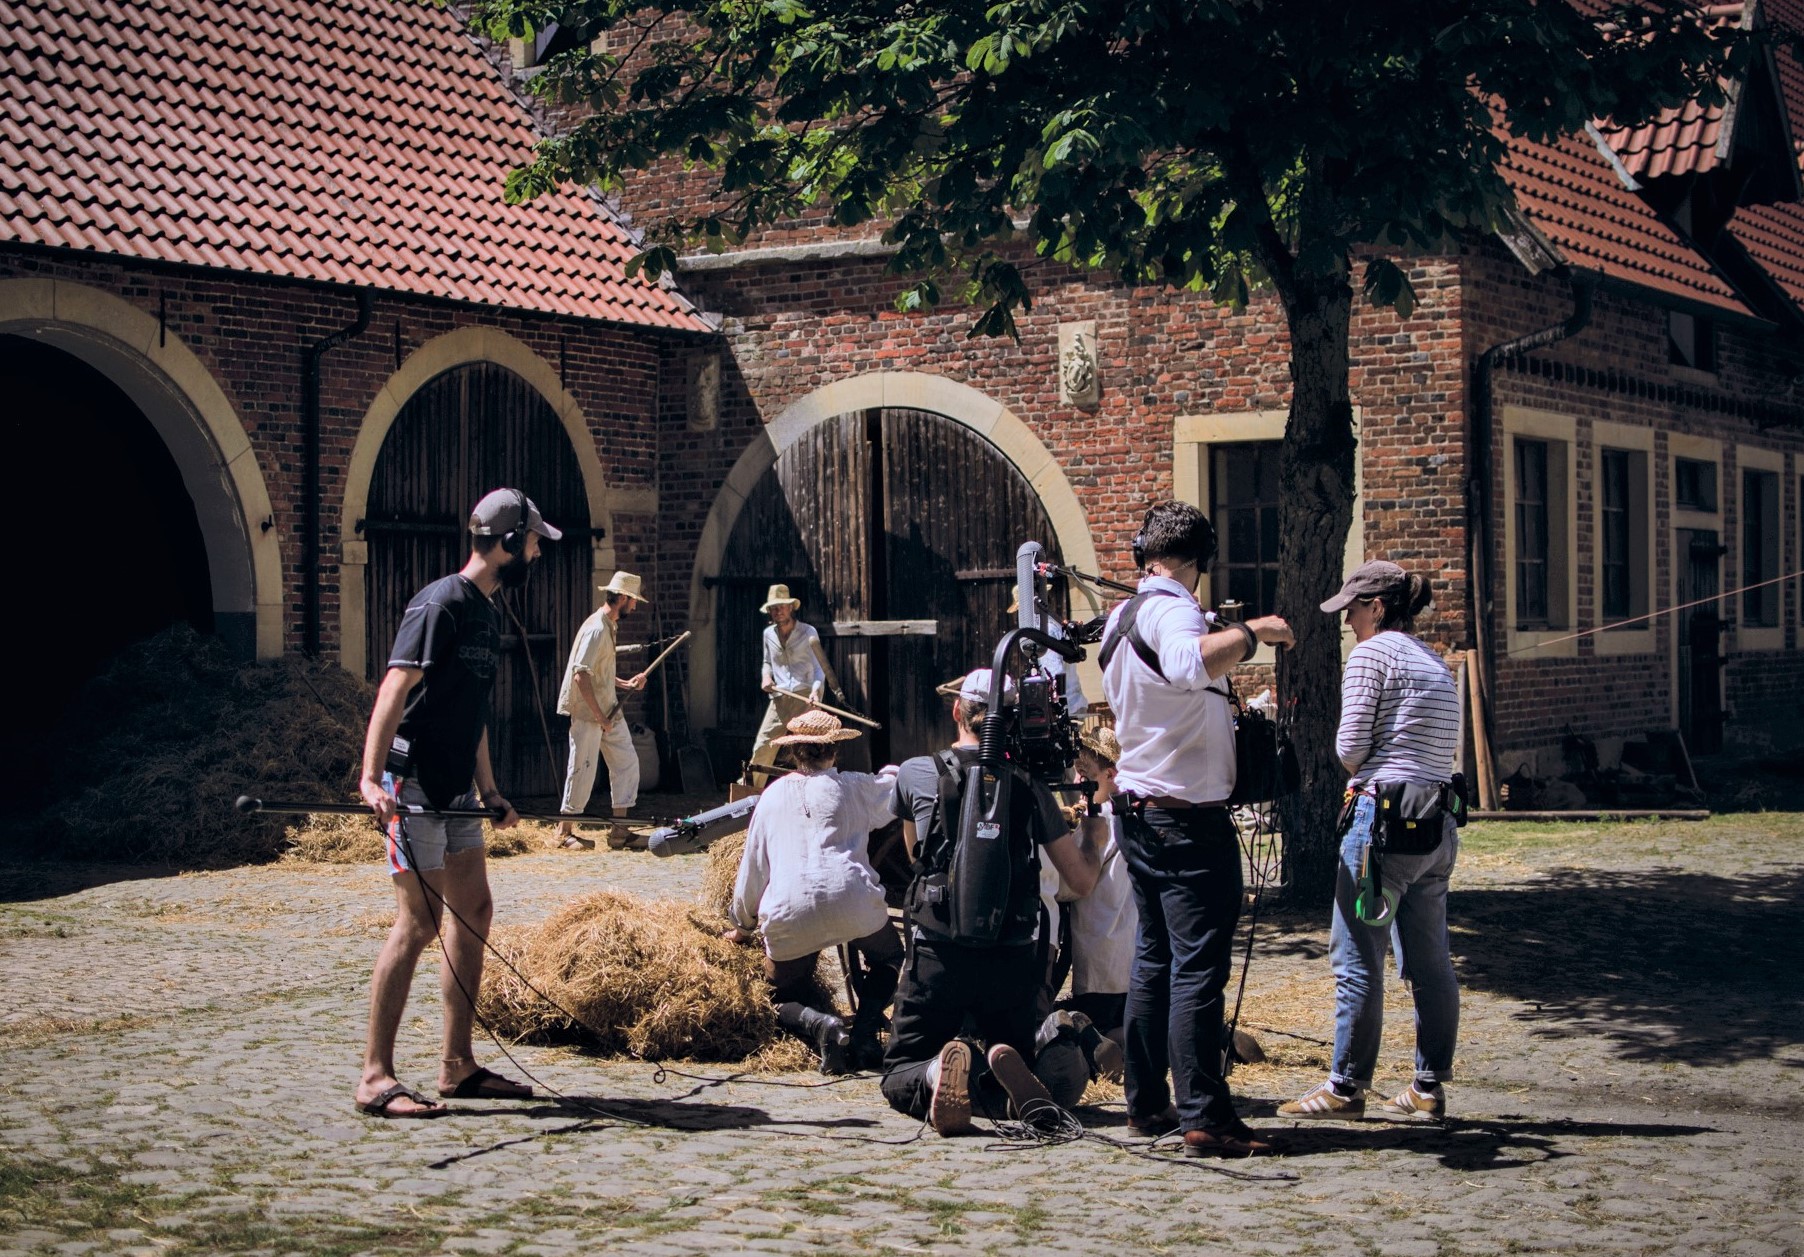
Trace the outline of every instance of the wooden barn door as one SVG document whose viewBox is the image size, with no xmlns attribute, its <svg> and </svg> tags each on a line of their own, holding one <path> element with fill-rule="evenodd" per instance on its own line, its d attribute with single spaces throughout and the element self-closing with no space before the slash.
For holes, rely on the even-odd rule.
<svg viewBox="0 0 1804 1257">
<path fill-rule="evenodd" d="M 554 708 L 564 654 L 592 602 L 587 497 L 574 451 L 551 405 L 520 377 L 492 363 L 458 367 L 425 384 L 402 408 L 377 457 L 361 532 L 369 544 L 367 657 L 372 681 L 383 672 L 401 613 L 417 589 L 460 568 L 469 552 L 468 511 L 486 492 L 498 487 L 519 487 L 564 534 L 564 541 L 545 545 L 526 589 L 506 594 L 502 614 L 502 659 L 494 690 L 491 750 L 499 785 L 516 800 L 554 795 L 560 790 L 565 742 Z"/>
<path fill-rule="evenodd" d="M 745 755 L 766 703 L 759 690 L 760 636 L 767 619 L 759 610 L 769 583 L 784 582 L 804 601 L 800 617 L 817 627 L 853 708 L 883 722 L 883 729 L 849 746 L 848 765 L 890 762 L 936 749 L 950 741 L 949 707 L 934 687 L 987 660 L 1006 628 L 1016 549 L 1025 540 L 1038 540 L 1056 560 L 1057 544 L 1044 508 L 1024 478 L 995 447 L 956 421 L 925 412 L 891 409 L 846 414 L 816 425 L 788 449 L 755 487 L 736 522 L 719 575 L 710 582 L 718 588 L 718 760 L 735 766 Z M 911 632 L 881 627 L 900 623 L 912 625 Z"/>
</svg>

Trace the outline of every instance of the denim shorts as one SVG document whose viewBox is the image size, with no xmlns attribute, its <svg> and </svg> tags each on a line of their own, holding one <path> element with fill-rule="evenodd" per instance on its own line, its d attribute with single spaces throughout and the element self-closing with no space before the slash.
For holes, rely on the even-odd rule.
<svg viewBox="0 0 1804 1257">
<path fill-rule="evenodd" d="M 444 817 L 398 814 L 391 821 L 387 829 L 386 854 L 390 873 L 395 876 L 408 871 L 435 871 L 445 868 L 445 857 L 484 846 L 483 819 L 478 817 Z M 412 780 L 398 780 L 386 772 L 382 783 L 406 806 L 431 806 L 420 787 Z M 473 809 L 482 806 L 474 788 L 452 801 L 448 806 L 458 809 Z"/>
</svg>

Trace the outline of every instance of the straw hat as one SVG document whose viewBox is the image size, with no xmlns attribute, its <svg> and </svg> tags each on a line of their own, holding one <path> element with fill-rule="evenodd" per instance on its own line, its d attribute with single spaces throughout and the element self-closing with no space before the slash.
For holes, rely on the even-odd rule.
<svg viewBox="0 0 1804 1257">
<path fill-rule="evenodd" d="M 1099 725 L 1080 736 L 1079 742 L 1083 748 L 1112 766 L 1118 764 L 1121 756 L 1121 748 L 1114 729 L 1105 725 Z"/>
<path fill-rule="evenodd" d="M 639 575 L 622 570 L 616 572 L 608 584 L 599 588 L 601 592 L 625 595 L 640 603 L 648 601 L 641 594 L 642 582 Z"/>
<path fill-rule="evenodd" d="M 788 735 L 774 739 L 772 745 L 815 744 L 827 744 L 851 740 L 859 736 L 859 731 L 842 727 L 842 722 L 830 713 L 816 709 L 811 709 L 796 716 L 787 723 Z"/>
<path fill-rule="evenodd" d="M 791 596 L 789 588 L 786 584 L 772 584 L 768 589 L 766 602 L 760 607 L 760 612 L 768 612 L 773 606 L 786 604 L 798 608 L 801 604 L 801 599 Z"/>
</svg>

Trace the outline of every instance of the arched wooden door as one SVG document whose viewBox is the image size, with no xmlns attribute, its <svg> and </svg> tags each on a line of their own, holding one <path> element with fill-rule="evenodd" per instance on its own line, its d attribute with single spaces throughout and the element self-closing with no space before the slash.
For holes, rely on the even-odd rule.
<svg viewBox="0 0 1804 1257">
<path fill-rule="evenodd" d="M 1045 509 L 1024 477 L 1001 452 L 967 427 L 940 415 L 888 408 L 843 415 L 816 425 L 789 447 L 755 487 L 741 510 L 717 575 L 719 740 L 728 763 L 744 758 L 766 702 L 759 689 L 760 637 L 768 618 L 758 611 L 769 583 L 786 582 L 803 601 L 800 617 L 816 626 L 853 707 L 884 723 L 881 731 L 850 745 L 846 763 L 892 762 L 944 746 L 950 739 L 949 708 L 935 686 L 987 661 L 1007 627 L 1016 551 L 1024 540 L 1038 540 L 1055 561 L 1060 553 Z M 897 622 L 931 623 L 934 635 L 882 629 Z"/>
<path fill-rule="evenodd" d="M 490 741 L 498 782 L 515 799 L 553 795 L 560 789 L 564 744 L 555 704 L 564 653 L 592 602 L 590 523 L 580 468 L 564 428 L 548 402 L 520 377 L 493 363 L 460 366 L 433 379 L 411 397 L 399 413 L 376 460 L 361 534 L 369 542 L 367 660 L 372 681 L 382 673 L 406 601 L 422 586 L 461 567 L 469 552 L 468 513 L 481 496 L 497 487 L 520 487 L 564 533 L 563 541 L 546 545 L 526 589 L 508 594 L 503 608 L 502 663 L 496 680 Z"/>
</svg>

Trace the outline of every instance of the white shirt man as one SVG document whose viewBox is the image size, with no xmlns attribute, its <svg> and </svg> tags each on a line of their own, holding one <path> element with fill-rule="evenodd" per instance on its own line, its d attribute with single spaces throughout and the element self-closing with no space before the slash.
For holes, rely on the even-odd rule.
<svg viewBox="0 0 1804 1257">
<path fill-rule="evenodd" d="M 616 674 L 616 644 L 619 620 L 642 603 L 640 576 L 621 570 L 601 591 L 605 602 L 579 629 L 567 664 L 556 711 L 570 718 L 569 755 L 560 812 L 569 816 L 581 814 L 589 802 L 599 758 L 607 763 L 614 820 L 608 835 L 609 847 L 643 849 L 645 841 L 631 833 L 622 821 L 636 801 L 640 777 L 639 760 L 621 704 L 620 693 L 641 690 L 645 684 L 645 673 L 621 681 Z M 591 849 L 594 843 L 575 836 L 572 821 L 562 821 L 558 827 L 562 847 L 574 850 Z"/>
</svg>

